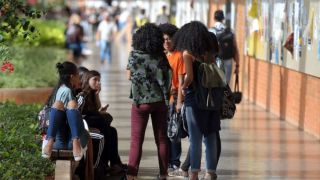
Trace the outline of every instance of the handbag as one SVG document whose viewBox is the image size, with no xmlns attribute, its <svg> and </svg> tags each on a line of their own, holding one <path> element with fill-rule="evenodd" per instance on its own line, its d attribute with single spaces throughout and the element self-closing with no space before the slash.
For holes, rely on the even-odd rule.
<svg viewBox="0 0 320 180">
<path fill-rule="evenodd" d="M 234 99 L 234 95 L 230 88 L 228 84 L 227 84 L 224 89 L 223 92 L 223 97 L 221 110 L 220 117 L 221 120 L 228 119 L 232 119 L 235 113 L 236 109 L 235 101 Z"/>
<path fill-rule="evenodd" d="M 237 73 L 236 75 L 234 89 L 233 95 L 234 97 L 235 103 L 238 104 L 241 102 L 242 98 L 242 92 L 239 91 L 239 78 Z"/>
</svg>

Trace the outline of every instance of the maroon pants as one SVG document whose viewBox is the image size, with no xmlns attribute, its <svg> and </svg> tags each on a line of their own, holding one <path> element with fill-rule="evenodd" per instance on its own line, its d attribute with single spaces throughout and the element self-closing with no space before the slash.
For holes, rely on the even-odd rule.
<svg viewBox="0 0 320 180">
<path fill-rule="evenodd" d="M 142 147 L 144 139 L 146 127 L 149 119 L 149 115 L 151 115 L 153 130 L 158 153 L 158 157 L 160 170 L 160 175 L 167 175 L 168 161 L 168 139 L 166 134 L 167 130 L 167 112 L 168 110 L 164 102 L 158 102 L 156 103 L 144 104 L 138 105 L 132 105 L 131 114 L 131 143 L 129 157 L 128 171 L 128 175 L 137 176 L 140 162 L 142 153 Z"/>
</svg>

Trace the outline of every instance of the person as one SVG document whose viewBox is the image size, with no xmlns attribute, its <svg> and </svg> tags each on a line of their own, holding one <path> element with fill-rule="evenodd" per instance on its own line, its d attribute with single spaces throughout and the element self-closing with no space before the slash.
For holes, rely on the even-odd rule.
<svg viewBox="0 0 320 180">
<path fill-rule="evenodd" d="M 68 55 L 70 60 L 78 64 L 81 57 L 83 48 L 84 28 L 80 25 L 81 19 L 79 15 L 77 14 L 72 14 L 69 19 L 69 20 L 65 34 L 66 34 L 66 48 L 70 51 Z"/>
<path fill-rule="evenodd" d="M 164 53 L 163 44 L 164 40 L 161 30 L 155 24 L 147 23 L 140 28 L 133 36 L 133 49 L 130 53 L 127 68 L 127 72 L 128 78 L 131 82 L 131 93 L 130 97 L 133 101 L 131 112 L 131 140 L 129 157 L 128 170 L 126 178 L 130 180 L 134 179 L 137 176 L 142 153 L 142 148 L 145 132 L 150 114 L 155 138 L 155 142 L 157 147 L 160 172 L 158 179 L 166 179 L 168 163 L 168 139 L 166 134 L 167 124 L 167 116 L 169 101 L 169 97 L 171 85 L 171 79 L 172 75 L 169 63 Z"/>
<path fill-rule="evenodd" d="M 164 39 L 164 43 L 163 45 L 170 65 L 172 70 L 172 81 L 170 101 L 170 107 L 169 111 L 172 112 L 180 113 L 181 108 L 183 103 L 182 89 L 181 89 L 183 82 L 185 71 L 183 59 L 181 52 L 177 51 L 173 48 L 172 39 L 174 35 L 178 30 L 177 26 L 167 23 L 161 25 L 158 27 L 162 30 Z M 169 151 L 169 173 L 179 169 L 181 163 L 180 160 L 182 150 L 181 147 L 181 139 L 179 138 L 173 141 L 169 141 L 170 150 Z"/>
<path fill-rule="evenodd" d="M 147 23 L 150 22 L 148 17 L 146 15 L 146 11 L 143 7 L 141 10 L 140 8 L 140 14 L 136 16 L 134 22 L 132 32 L 133 30 L 133 33 L 137 31 L 137 29 L 138 29 Z"/>
<path fill-rule="evenodd" d="M 162 10 L 161 14 L 157 15 L 156 20 L 156 24 L 159 25 L 167 23 L 169 23 L 169 15 L 166 14 L 166 9 L 167 9 L 166 5 L 164 5 L 162 6 Z"/>
<path fill-rule="evenodd" d="M 100 60 L 102 65 L 105 61 L 108 61 L 110 64 L 112 60 L 112 41 L 116 33 L 117 29 L 116 25 L 111 19 L 110 15 L 106 12 L 105 12 L 103 16 L 105 18 L 99 23 L 98 28 L 96 34 L 96 43 L 99 47 L 100 45 Z"/>
<path fill-rule="evenodd" d="M 229 84 L 230 82 L 232 72 L 233 62 L 234 59 L 235 63 L 235 68 L 234 73 L 237 74 L 239 73 L 239 53 L 238 51 L 236 39 L 230 29 L 226 27 L 223 23 L 224 19 L 225 19 L 223 10 L 219 10 L 215 11 L 214 16 L 215 23 L 213 27 L 209 29 L 209 31 L 214 33 L 217 37 L 220 44 L 220 54 L 219 56 L 223 61 L 225 71 L 225 75 L 227 83 Z M 228 44 L 228 40 L 230 36 L 230 41 L 234 41 L 229 43 L 231 47 L 224 47 L 223 48 L 224 44 Z M 222 39 L 223 38 L 225 42 L 220 42 L 222 41 L 218 39 Z"/>
<path fill-rule="evenodd" d="M 80 161 L 85 151 L 86 146 L 88 141 L 88 135 L 85 130 L 83 121 L 80 113 L 77 108 L 78 108 L 77 102 L 74 95 L 75 91 L 80 85 L 80 81 L 78 71 L 76 65 L 67 61 L 62 63 L 58 63 L 56 65 L 59 75 L 59 80 L 58 84 L 49 98 L 47 104 L 51 106 L 51 109 L 49 113 L 49 126 L 47 132 L 46 138 L 48 142 L 47 143 L 42 150 L 42 157 L 46 158 L 50 158 L 52 149 L 72 149 L 75 161 Z"/>
<path fill-rule="evenodd" d="M 101 84 L 100 82 L 101 76 L 99 72 L 94 70 L 89 71 L 85 71 L 81 79 L 82 91 L 79 95 L 80 96 L 84 97 L 84 101 L 81 105 L 80 108 L 85 120 L 87 121 L 89 128 L 95 128 L 99 130 L 102 135 L 104 135 L 105 143 L 104 148 L 102 152 L 101 161 L 105 167 L 109 167 L 109 161 L 110 163 L 110 173 L 115 174 L 122 172 L 124 166 L 121 161 L 120 157 L 118 153 L 118 135 L 117 130 L 113 127 L 111 125 L 113 118 L 107 111 L 108 105 L 102 106 L 100 100 L 99 95 L 101 88 Z"/>
<path fill-rule="evenodd" d="M 186 157 L 184 161 L 181 166 L 182 174 L 183 177 L 188 180 L 189 179 L 189 175 L 188 171 L 190 167 L 190 148 L 189 146 Z M 218 55 L 216 54 L 219 50 L 218 41 L 217 43 L 216 37 L 214 33 L 210 32 L 210 35 L 214 41 L 213 57 Z M 218 133 L 216 134 L 217 144 L 217 160 L 218 162 L 220 157 L 221 151 L 221 143 L 220 134 Z M 217 61 L 216 63 L 220 69 L 223 69 L 225 67 L 222 67 L 222 63 L 219 64 Z M 185 116 L 182 117 L 186 118 Z"/>
<path fill-rule="evenodd" d="M 188 128 L 190 146 L 189 150 L 191 170 L 190 180 L 194 180 L 198 179 L 198 172 L 200 171 L 202 150 L 202 138 L 206 148 L 206 173 L 203 179 L 205 180 L 212 179 L 216 179 L 217 177 L 216 171 L 218 162 L 218 145 L 217 138 L 220 128 L 220 110 L 208 110 L 200 109 L 196 104 L 195 97 L 197 86 L 201 86 L 200 84 L 198 75 L 201 62 L 208 61 L 214 61 L 213 52 L 217 45 L 216 41 L 210 34 L 206 27 L 201 22 L 193 21 L 181 27 L 175 35 L 173 39 L 175 49 L 183 52 L 183 58 L 185 63 L 186 77 L 182 86 L 184 90 L 185 98 L 186 117 Z M 216 103 L 223 101 L 220 96 L 214 96 L 214 99 L 221 100 Z"/>
</svg>

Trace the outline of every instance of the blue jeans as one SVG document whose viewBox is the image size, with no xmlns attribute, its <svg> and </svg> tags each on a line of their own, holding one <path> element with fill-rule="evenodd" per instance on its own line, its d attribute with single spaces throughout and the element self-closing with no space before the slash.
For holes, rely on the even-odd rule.
<svg viewBox="0 0 320 180">
<path fill-rule="evenodd" d="M 110 64 L 111 60 L 111 42 L 105 40 L 101 40 L 100 43 L 100 58 L 101 62 L 105 61 L 107 59 L 109 62 Z"/>
<path fill-rule="evenodd" d="M 188 127 L 189 134 L 190 148 L 190 158 L 191 170 L 192 172 L 196 172 L 200 171 L 201 164 L 202 146 L 202 138 L 206 148 L 206 168 L 207 172 L 216 172 L 216 170 L 218 162 L 218 150 L 217 133 L 215 132 L 210 133 L 208 136 L 204 137 L 203 134 L 198 127 L 196 121 L 193 109 L 191 106 L 186 106 L 186 115 Z"/>
<path fill-rule="evenodd" d="M 169 148 L 170 146 L 169 153 L 169 167 L 175 165 L 175 166 L 180 167 L 181 162 L 180 160 L 182 149 L 181 144 L 181 140 L 180 140 L 176 142 L 169 141 Z"/>
<path fill-rule="evenodd" d="M 232 73 L 232 69 L 233 59 L 229 59 L 227 60 L 223 60 L 224 67 L 225 71 L 225 75 L 226 81 L 229 85 L 230 82 Z"/>
<path fill-rule="evenodd" d="M 51 138 L 55 139 L 54 148 L 55 149 L 72 149 L 72 140 L 75 139 L 80 139 L 80 143 L 82 147 L 86 146 L 88 141 L 88 137 L 84 127 L 83 121 L 80 112 L 76 109 L 67 109 L 66 111 L 55 109 L 57 108 L 51 108 L 49 115 L 49 126 L 47 132 L 47 139 L 51 139 Z"/>
<path fill-rule="evenodd" d="M 174 165 L 178 167 L 180 167 L 181 162 L 180 159 L 182 151 L 181 143 L 181 139 L 179 138 L 178 140 L 174 142 L 169 140 L 169 148 L 170 146 L 169 153 L 169 167 Z M 170 113 L 174 113 L 172 112 L 175 111 L 176 103 L 172 103 L 171 105 L 170 103 Z"/>
</svg>

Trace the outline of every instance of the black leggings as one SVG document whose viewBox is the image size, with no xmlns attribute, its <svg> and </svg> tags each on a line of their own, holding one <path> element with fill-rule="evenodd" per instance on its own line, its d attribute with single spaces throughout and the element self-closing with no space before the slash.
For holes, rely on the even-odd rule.
<svg viewBox="0 0 320 180">
<path fill-rule="evenodd" d="M 102 162 L 106 165 L 108 165 L 110 161 L 110 166 L 122 164 L 120 157 L 118 153 L 118 136 L 117 131 L 114 127 L 110 126 L 110 121 L 111 123 L 112 119 L 106 119 L 106 117 L 111 118 L 113 117 L 111 115 L 105 116 L 97 114 L 93 114 L 95 115 L 86 115 L 85 118 L 89 127 L 91 128 L 95 128 L 99 129 L 100 133 L 104 135 L 105 143 L 101 158 L 101 162 Z"/>
</svg>

